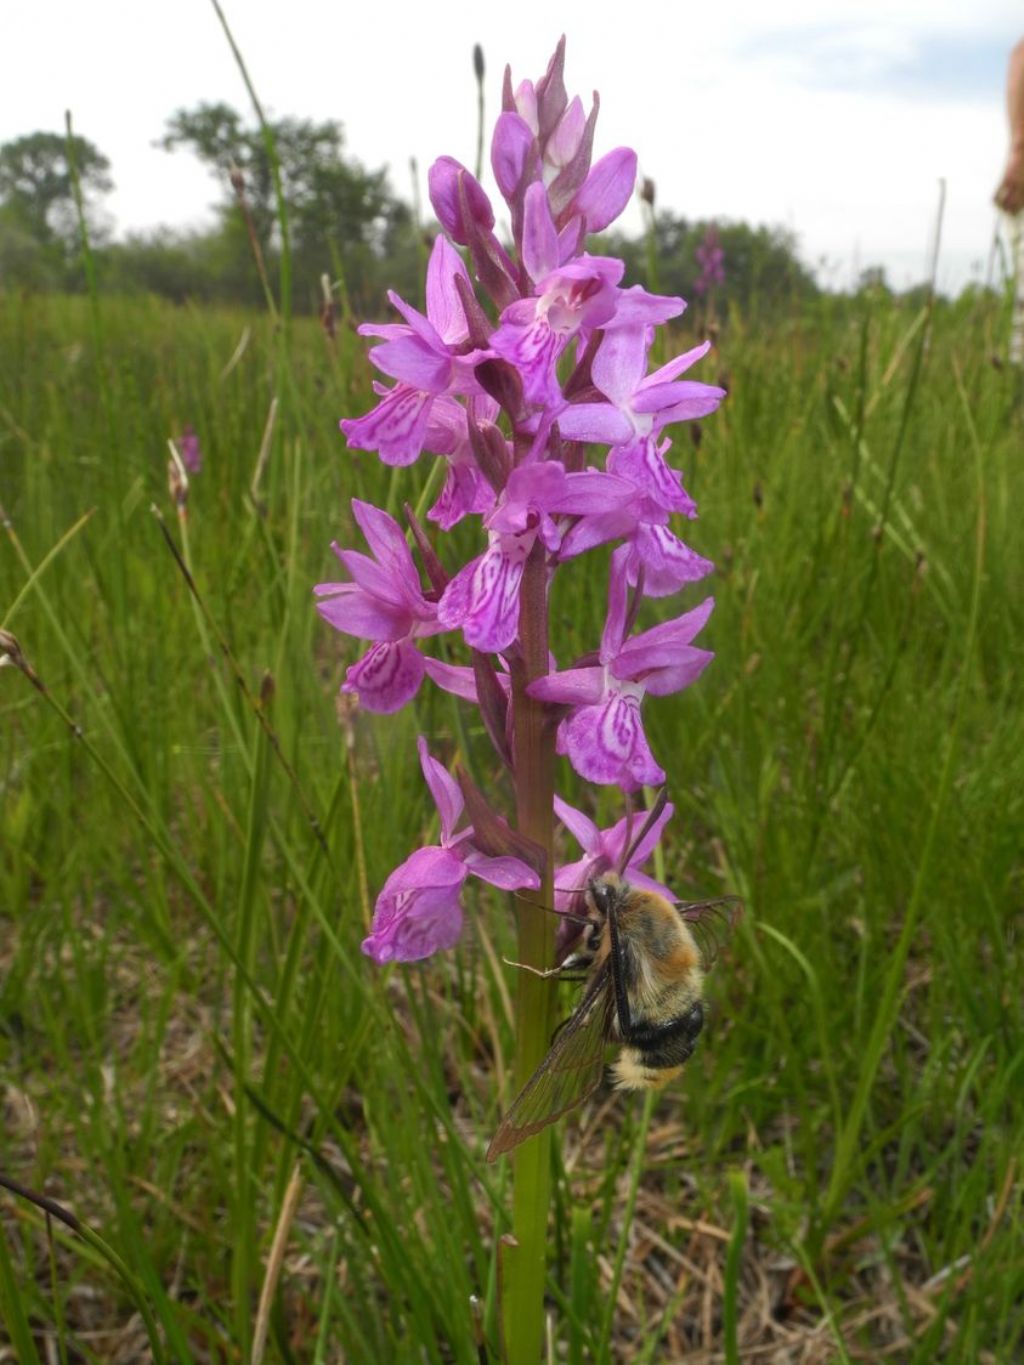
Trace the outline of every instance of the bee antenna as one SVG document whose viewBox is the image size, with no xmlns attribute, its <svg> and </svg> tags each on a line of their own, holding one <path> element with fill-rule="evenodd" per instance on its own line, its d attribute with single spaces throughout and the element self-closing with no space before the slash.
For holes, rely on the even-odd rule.
<svg viewBox="0 0 1024 1365">
<path fill-rule="evenodd" d="M 591 924 L 592 920 L 588 916 L 582 915 L 566 910 L 559 910 L 556 906 L 540 905 L 530 896 L 518 890 L 511 892 L 512 896 L 520 901 L 527 902 L 567 923 L 574 923 L 582 926 Z M 587 888 L 579 888 L 577 889 L 568 889 L 570 894 L 582 894 Z"/>
<path fill-rule="evenodd" d="M 619 871 L 620 875 L 625 872 L 637 850 L 654 825 L 661 816 L 667 803 L 667 788 L 663 785 L 659 791 L 654 803 L 648 812 L 639 833 L 628 844 L 624 855 L 620 863 Z M 631 826 L 633 813 L 631 807 L 629 812 L 630 828 L 629 833 L 632 834 Z"/>
</svg>

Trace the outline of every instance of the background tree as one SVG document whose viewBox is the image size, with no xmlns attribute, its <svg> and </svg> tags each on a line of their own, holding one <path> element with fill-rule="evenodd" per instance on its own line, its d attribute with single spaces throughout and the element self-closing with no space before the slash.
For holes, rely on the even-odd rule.
<svg viewBox="0 0 1024 1365">
<path fill-rule="evenodd" d="M 344 133 L 340 123 L 284 118 L 270 123 L 287 207 L 299 306 L 318 296 L 320 274 L 342 275 L 354 304 L 361 310 L 376 304 L 380 289 L 378 264 L 386 246 L 408 245 L 416 233 L 409 210 L 392 196 L 385 170 L 370 172 L 344 154 Z M 261 129 L 245 123 L 237 111 L 224 103 L 202 104 L 191 110 L 179 110 L 170 118 L 161 145 L 168 151 L 187 147 L 220 178 L 225 194 L 219 210 L 226 259 L 251 255 L 231 176 L 240 171 L 247 205 L 264 255 L 273 258 L 280 246 L 272 168 Z M 245 268 L 250 278 L 254 274 L 250 258 Z"/>
<path fill-rule="evenodd" d="M 38 131 L 0 145 L 0 283 L 37 286 L 69 284 L 68 271 L 78 252 L 78 226 L 66 135 Z M 76 135 L 70 139 L 91 233 L 96 239 L 103 236 L 97 213 L 97 198 L 113 189 L 109 161 L 90 140 Z"/>
</svg>

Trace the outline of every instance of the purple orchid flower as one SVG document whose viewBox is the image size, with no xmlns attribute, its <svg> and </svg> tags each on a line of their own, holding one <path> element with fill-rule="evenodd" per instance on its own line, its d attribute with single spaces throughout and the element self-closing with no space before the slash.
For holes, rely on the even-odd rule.
<svg viewBox="0 0 1024 1365">
<path fill-rule="evenodd" d="M 645 375 L 651 338 L 648 326 L 630 324 L 606 330 L 591 369 L 593 383 L 608 401 L 567 405 L 557 416 L 563 438 L 607 443 L 613 446 L 631 445 L 641 439 L 657 435 L 670 423 L 704 417 L 715 410 L 725 396 L 724 389 L 697 382 L 676 379 L 707 353 L 711 342 L 706 342 L 672 360 L 649 375 Z"/>
<path fill-rule="evenodd" d="M 653 758 L 641 721 L 640 706 L 646 692 L 662 697 L 684 689 L 697 679 L 714 656 L 711 652 L 694 647 L 691 642 L 706 622 L 714 605 L 711 597 L 691 611 L 629 639 L 625 638 L 628 588 L 626 562 L 631 548 L 622 545 L 612 556 L 609 590 L 609 607 L 597 665 L 554 673 L 529 685 L 529 694 L 541 700 L 571 705 L 573 709 L 558 727 L 558 753 L 566 754 L 581 777 L 600 784 L 618 784 L 625 792 L 665 782 L 665 773 Z"/>
<path fill-rule="evenodd" d="M 616 288 L 624 272 L 624 263 L 616 259 L 584 255 L 563 265 L 563 251 L 542 183 L 534 183 L 525 194 L 522 258 L 528 276 L 535 282 L 534 295 L 514 302 L 501 313 L 501 324 L 490 339 L 493 351 L 516 366 L 522 375 L 527 399 L 538 404 L 557 404 L 561 397 L 555 370 L 556 360 L 576 334 L 600 328 L 643 328 L 661 323 L 682 312 L 685 305 L 680 298 L 653 296 L 638 286 L 623 291 Z"/>
<path fill-rule="evenodd" d="M 642 581 L 645 597 L 665 597 L 713 572 L 715 564 L 695 551 L 669 529 L 670 513 L 676 510 L 694 519 L 697 507 L 683 486 L 680 475 L 663 461 L 669 441 L 657 447 L 651 437 L 641 442 L 611 451 L 607 462 L 608 471 L 632 484 L 632 496 L 613 511 L 581 520 L 568 530 L 559 548 L 559 559 L 568 560 L 595 546 L 622 537 L 627 541 L 629 553 L 625 560 L 627 582 L 632 587 Z"/>
<path fill-rule="evenodd" d="M 478 427 L 495 425 L 499 410 L 498 404 L 488 396 L 469 398 L 469 411 L 454 399 L 446 397 L 437 398 L 432 407 L 425 437 L 425 449 L 445 457 L 448 465 L 445 483 L 437 500 L 426 516 L 446 531 L 469 514 L 487 512 L 493 507 L 496 494 L 477 464 L 469 436 L 469 419 L 475 421 Z"/>
<path fill-rule="evenodd" d="M 489 534 L 488 549 L 452 577 L 438 604 L 438 619 L 448 629 L 461 628 L 467 643 L 478 650 L 497 653 L 507 649 L 517 637 L 519 611 L 519 591 L 526 560 L 538 537 L 549 551 L 557 550 L 562 532 L 553 519 L 556 514 L 585 517 L 606 512 L 630 496 L 631 488 L 625 481 L 595 470 L 568 474 L 560 463 L 552 461 L 521 466 L 513 471 L 493 511 L 483 520 Z"/>
<path fill-rule="evenodd" d="M 468 327 L 455 281 L 460 276 L 468 282 L 468 275 L 459 253 L 439 234 L 432 251 L 426 278 L 426 317 L 389 290 L 388 298 L 406 321 L 402 324 L 362 324 L 359 334 L 383 338 L 382 343 L 370 349 L 370 358 L 380 371 L 399 381 L 392 390 L 375 384 L 382 401 L 360 419 L 342 419 L 340 425 L 351 448 L 377 451 L 385 464 L 402 466 L 414 463 L 423 448 L 434 399 L 445 394 L 477 394 L 481 391 L 472 371 L 486 353 L 457 350 L 468 342 Z"/>
<path fill-rule="evenodd" d="M 613 446 L 607 461 L 608 471 L 626 479 L 634 486 L 635 497 L 601 518 L 594 517 L 570 530 L 560 550 L 563 558 L 573 557 L 600 543 L 623 536 L 629 538 L 631 551 L 627 563 L 627 582 L 635 585 L 643 569 L 645 595 L 663 597 L 711 573 L 715 565 L 691 549 L 669 529 L 670 514 L 677 511 L 693 519 L 697 511 L 678 474 L 663 459 L 670 443 L 658 441 L 661 430 L 672 422 L 705 415 L 719 405 L 726 391 L 710 385 L 675 379 L 709 351 L 707 341 L 645 377 L 649 339 L 647 327 L 622 326 L 606 332 L 592 366 L 593 382 L 609 401 L 566 406 L 557 416 L 561 433 L 571 439 L 610 442 Z"/>
<path fill-rule="evenodd" d="M 506 891 L 540 887 L 540 878 L 526 863 L 512 856 L 489 857 L 474 846 L 472 826 L 456 831 L 464 809 L 464 799 L 457 783 L 439 761 L 430 756 L 425 738 L 419 736 L 418 747 L 422 771 L 440 815 L 441 843 L 418 849 L 388 877 L 378 897 L 369 936 L 362 943 L 362 951 L 380 964 L 395 961 L 415 961 L 453 947 L 462 933 L 463 913 L 460 897 L 463 884 L 470 875 Z"/>
<path fill-rule="evenodd" d="M 671 803 L 666 803 L 663 810 L 631 852 L 629 864 L 622 868 L 623 859 L 645 813 L 637 812 L 632 819 L 624 817 L 608 829 L 602 830 L 586 815 L 557 796 L 554 800 L 555 811 L 562 824 L 572 833 L 585 853 L 583 859 L 558 867 L 554 880 L 556 909 L 563 912 L 572 909 L 581 891 L 586 888 L 590 880 L 612 870 L 618 871 L 632 885 L 653 891 L 671 900 L 675 897 L 668 887 L 643 872 L 642 868 L 653 852 L 674 809 Z"/>
<path fill-rule="evenodd" d="M 189 474 L 194 475 L 200 472 L 202 465 L 202 454 L 198 436 L 191 424 L 186 424 L 182 430 L 182 434 L 178 442 L 178 450 L 183 464 Z"/>
<path fill-rule="evenodd" d="M 725 282 L 724 251 L 720 243 L 718 232 L 713 224 L 707 228 L 703 241 L 695 248 L 695 257 L 701 273 L 694 286 L 696 292 L 703 294 Z"/>
<path fill-rule="evenodd" d="M 370 711 L 386 714 L 396 711 L 417 693 L 426 670 L 426 660 L 412 641 L 442 632 L 445 628 L 438 620 L 436 606 L 424 597 L 415 563 L 400 527 L 387 513 L 357 499 L 352 499 L 352 512 L 372 552 L 372 557 L 331 545 L 353 581 L 318 584 L 313 590 L 320 600 L 316 604 L 321 616 L 342 633 L 377 642 L 358 662 L 348 668 L 341 691 L 358 695 L 361 704 Z"/>
</svg>

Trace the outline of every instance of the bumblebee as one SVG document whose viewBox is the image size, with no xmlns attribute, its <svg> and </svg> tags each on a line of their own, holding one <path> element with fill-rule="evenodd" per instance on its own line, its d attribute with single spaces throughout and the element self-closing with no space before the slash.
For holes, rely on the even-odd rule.
<svg viewBox="0 0 1024 1365">
<path fill-rule="evenodd" d="M 576 946 L 558 966 L 539 975 L 586 982 L 577 1008 L 556 1033 L 549 1052 L 511 1106 L 487 1150 L 488 1162 L 507 1152 L 588 1098 L 606 1081 L 617 1090 L 657 1090 L 675 1078 L 694 1051 L 704 1024 L 703 983 L 723 938 L 738 914 L 740 902 L 731 897 L 704 902 L 675 904 L 653 891 L 632 886 L 611 871 L 590 881 L 585 894 L 586 915 L 571 916 L 581 927 Z M 605 1053 L 612 1044 L 619 1044 L 616 1059 L 606 1068 Z"/>
</svg>

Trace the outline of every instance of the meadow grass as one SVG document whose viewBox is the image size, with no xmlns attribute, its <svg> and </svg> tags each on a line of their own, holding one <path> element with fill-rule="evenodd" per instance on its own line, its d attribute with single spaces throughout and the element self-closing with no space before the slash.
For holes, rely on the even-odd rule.
<svg viewBox="0 0 1024 1365">
<path fill-rule="evenodd" d="M 310 321 L 174 308 L 154 301 L 7 297 L 0 301 L 0 624 L 15 633 L 47 694 L 11 668 L 0 672 L 0 1045 L 2 1173 L 70 1209 L 103 1239 L 83 1238 L 24 1198 L 0 1193 L 0 1337 L 16 1360 L 471 1361 L 496 1345 L 496 1243 L 507 1226 L 507 1172 L 482 1161 L 510 1083 L 513 905 L 482 892 L 459 950 L 415 969 L 378 969 L 358 952 L 375 893 L 394 864 L 435 831 L 413 741 L 421 729 L 505 798 L 472 710 L 428 689 L 408 712 L 381 720 L 337 705 L 337 686 L 355 651 L 313 612 L 310 585 L 337 576 L 328 543 L 352 538 L 348 498 L 416 502 L 431 460 L 396 474 L 344 448 L 336 418 L 366 410 L 371 372 L 349 328 L 332 342 Z M 1023 1353 L 1021 831 L 1024 826 L 1024 724 L 1020 679 L 1024 545 L 1011 504 L 1023 443 L 1012 374 L 991 365 L 999 319 L 983 303 L 936 312 L 869 295 L 752 325 L 731 318 L 700 377 L 728 374 L 729 399 L 692 444 L 680 428 L 675 451 L 704 513 L 689 539 L 719 564 L 708 640 L 718 657 L 696 688 L 648 707 L 649 732 L 677 803 L 665 874 L 680 896 L 738 892 L 747 911 L 711 983 L 712 1021 L 683 1081 L 652 1103 L 602 1098 L 569 1119 L 556 1146 L 548 1296 L 552 1360 L 714 1359 L 1011 1361 Z M 552 608 L 561 651 L 592 648 L 604 614 L 603 577 L 576 563 Z M 167 491 L 167 440 L 188 421 L 199 431 L 205 460 L 180 521 Z M 610 790 L 595 814 L 606 824 L 621 813 Z M 577 794 L 563 760 L 559 789 Z"/>
</svg>

